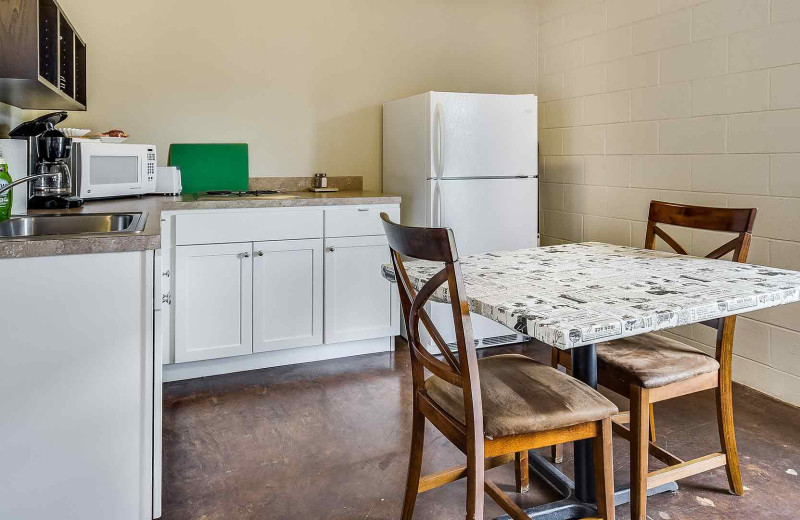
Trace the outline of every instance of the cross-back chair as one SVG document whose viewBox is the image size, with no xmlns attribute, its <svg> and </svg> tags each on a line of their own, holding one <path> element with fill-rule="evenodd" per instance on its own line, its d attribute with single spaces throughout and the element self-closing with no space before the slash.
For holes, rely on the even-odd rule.
<svg viewBox="0 0 800 520">
<path fill-rule="evenodd" d="M 654 334 L 646 334 L 598 344 L 598 383 L 630 399 L 630 412 L 613 417 L 613 430 L 631 442 L 631 500 L 632 520 L 645 520 L 647 490 L 669 482 L 725 466 L 731 492 L 741 496 L 743 489 L 734 430 L 731 380 L 733 344 L 736 315 L 701 323 L 716 330 L 716 349 L 714 358 L 684 343 Z M 722 451 L 685 462 L 656 444 L 653 403 L 709 389 L 715 389 L 718 429 Z M 721 232 L 734 232 L 736 236 L 707 255 L 706 258 L 720 259 L 731 252 L 733 262 L 746 262 L 757 210 L 691 206 L 651 201 L 644 247 L 654 250 L 659 237 L 678 254 L 688 255 L 687 251 L 663 229 L 662 225 Z M 552 349 L 552 365 L 571 368 L 570 352 Z M 665 463 L 668 467 L 649 472 L 648 454 Z M 561 445 L 553 447 L 553 458 L 561 459 Z M 629 430 L 623 425 L 630 422 Z"/>
<path fill-rule="evenodd" d="M 382 213 L 407 330 L 413 380 L 411 449 L 402 519 L 411 520 L 418 494 L 461 479 L 467 478 L 466 519 L 483 519 L 484 491 L 515 520 L 527 520 L 528 516 L 494 483 L 485 477 L 484 470 L 514 461 L 516 465 L 516 492 L 526 491 L 528 486 L 528 450 L 552 445 L 557 442 L 594 439 L 595 469 L 599 518 L 614 519 L 613 476 L 610 417 L 618 411 L 611 402 L 591 388 L 559 371 L 521 355 L 500 355 L 478 360 L 458 255 L 452 230 L 442 228 L 412 228 L 393 223 L 386 214 Z M 423 476 L 421 472 L 426 419 L 467 456 L 466 465 Z M 441 285 L 446 285 L 455 324 L 457 353 L 451 352 L 425 310 L 425 305 Z M 407 272 L 403 257 L 442 263 L 443 267 L 417 290 Z M 420 323 L 426 328 L 438 348 L 441 360 L 429 352 L 419 339 Z M 426 370 L 433 374 L 426 379 Z"/>
</svg>

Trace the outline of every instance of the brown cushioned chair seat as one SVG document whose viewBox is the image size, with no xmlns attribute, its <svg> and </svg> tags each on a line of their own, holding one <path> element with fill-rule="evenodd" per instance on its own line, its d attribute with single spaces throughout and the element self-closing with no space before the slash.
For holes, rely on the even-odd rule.
<svg viewBox="0 0 800 520">
<path fill-rule="evenodd" d="M 608 418 L 619 411 L 616 406 L 596 391 L 576 379 L 524 356 L 508 354 L 489 357 L 478 361 L 485 435 L 490 438 L 545 431 Z M 425 387 L 428 394 L 434 401 L 452 416 L 465 423 L 463 390 L 435 376 L 426 379 Z"/>
<path fill-rule="evenodd" d="M 625 383 L 647 388 L 656 388 L 695 377 L 704 374 L 716 371 L 721 367 L 716 360 L 697 349 L 678 341 L 654 334 L 645 334 L 598 344 L 597 348 L 598 364 L 599 368 Z"/>
</svg>

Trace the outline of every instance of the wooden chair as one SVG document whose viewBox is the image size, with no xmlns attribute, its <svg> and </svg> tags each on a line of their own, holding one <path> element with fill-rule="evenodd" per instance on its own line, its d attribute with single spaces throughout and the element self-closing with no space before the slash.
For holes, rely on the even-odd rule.
<svg viewBox="0 0 800 520">
<path fill-rule="evenodd" d="M 613 430 L 631 442 L 631 500 L 632 520 L 645 520 L 647 489 L 723 466 L 726 467 L 729 486 L 732 493 L 741 495 L 743 490 L 734 431 L 731 382 L 733 342 L 736 316 L 702 322 L 717 331 L 715 359 L 681 342 L 653 334 L 640 335 L 597 345 L 599 384 L 630 399 L 630 412 L 613 417 Z M 722 451 L 689 461 L 684 461 L 655 444 L 653 403 L 713 388 L 716 389 L 717 421 Z M 645 244 L 646 249 L 655 249 L 656 238 L 660 237 L 677 253 L 687 255 L 687 251 L 662 229 L 659 224 L 714 231 L 739 233 L 736 237 L 708 254 L 707 258 L 718 259 L 732 252 L 734 262 L 746 262 L 757 209 L 732 209 L 691 206 L 652 201 L 650 207 Z M 552 365 L 571 368 L 571 360 L 569 352 L 552 349 Z M 649 473 L 648 454 L 667 464 L 666 468 Z M 554 460 L 561 457 L 560 445 L 553 449 Z M 630 421 L 630 430 L 622 425 Z"/>
<path fill-rule="evenodd" d="M 594 439 L 594 447 L 599 517 L 610 520 L 614 519 L 613 472 L 610 417 L 618 411 L 613 404 L 593 389 L 559 371 L 521 355 L 500 355 L 478 360 L 454 237 L 450 229 L 406 227 L 393 223 L 384 212 L 382 216 L 388 240 L 408 334 L 413 379 L 413 418 L 411 451 L 402 518 L 411 520 L 418 494 L 464 478 L 467 482 L 466 519 L 483 519 L 484 491 L 515 520 L 528 520 L 528 516 L 484 474 L 484 470 L 516 461 L 516 490 L 521 493 L 528 487 L 528 450 L 583 439 Z M 466 465 L 422 477 L 421 470 L 426 419 L 467 456 Z M 441 284 L 446 284 L 450 296 L 457 341 L 457 354 L 452 353 L 423 308 Z M 412 285 L 403 262 L 403 256 L 443 263 L 443 267 L 417 291 Z M 442 355 L 443 361 L 429 353 L 419 340 L 420 321 L 426 327 Z M 433 374 L 425 379 L 425 369 Z"/>
</svg>

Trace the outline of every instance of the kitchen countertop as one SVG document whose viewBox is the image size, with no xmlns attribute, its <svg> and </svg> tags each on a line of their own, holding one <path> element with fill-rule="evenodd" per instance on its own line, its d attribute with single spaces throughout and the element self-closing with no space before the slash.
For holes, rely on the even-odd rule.
<svg viewBox="0 0 800 520">
<path fill-rule="evenodd" d="M 381 204 L 400 204 L 400 197 L 376 192 L 360 191 L 343 191 L 327 193 L 316 193 L 308 191 L 280 193 L 299 197 L 294 199 L 258 199 L 233 197 L 229 200 L 217 201 L 208 201 L 196 200 L 193 195 L 182 195 L 178 197 L 165 197 L 162 206 L 162 210 L 217 209 L 256 208 L 269 207 L 296 207 L 342 205 Z"/>
<path fill-rule="evenodd" d="M 375 192 L 359 191 L 343 191 L 331 193 L 316 193 L 306 191 L 285 193 L 299 197 L 292 199 L 249 199 L 239 198 L 222 201 L 198 201 L 192 195 L 170 196 L 155 196 L 95 201 L 88 201 L 83 207 L 67 210 L 32 210 L 27 213 L 33 215 L 53 213 L 66 213 L 70 214 L 120 212 L 148 212 L 146 227 L 139 233 L 124 233 L 100 235 L 53 235 L 41 237 L 0 238 L 0 258 L 18 258 L 81 254 L 152 250 L 160 248 L 160 217 L 162 211 L 171 211 L 205 209 L 225 209 L 326 206 L 375 204 L 400 204 L 400 197 Z"/>
</svg>

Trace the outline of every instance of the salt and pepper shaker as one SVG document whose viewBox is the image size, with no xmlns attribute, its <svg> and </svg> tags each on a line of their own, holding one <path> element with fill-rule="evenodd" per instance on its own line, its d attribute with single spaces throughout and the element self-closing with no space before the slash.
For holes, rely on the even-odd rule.
<svg viewBox="0 0 800 520">
<path fill-rule="evenodd" d="M 327 188 L 328 186 L 327 173 L 316 173 L 314 176 L 314 188 Z"/>
</svg>

